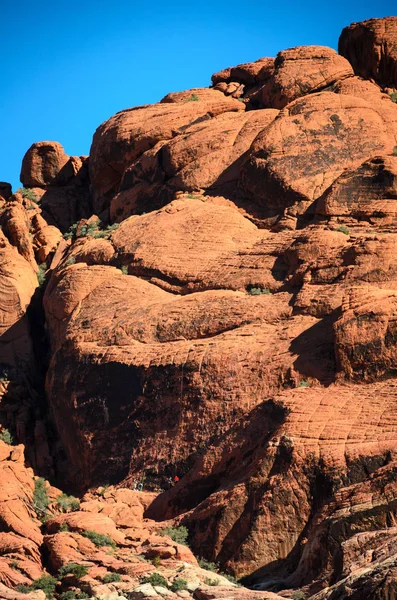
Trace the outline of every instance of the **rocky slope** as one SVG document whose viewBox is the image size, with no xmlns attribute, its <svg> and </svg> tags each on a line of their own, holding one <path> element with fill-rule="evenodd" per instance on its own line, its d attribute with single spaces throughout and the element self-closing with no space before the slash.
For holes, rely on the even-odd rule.
<svg viewBox="0 0 397 600">
<path fill-rule="evenodd" d="M 157 104 L 131 108 L 114 115 L 96 130 L 89 157 L 68 157 L 57 142 L 35 142 L 22 159 L 22 189 L 14 193 L 6 183 L 0 183 L 0 303 L 1 307 L 0 452 L 3 485 L 0 501 L 0 595 L 17 600 L 27 597 L 15 588 L 26 585 L 31 598 L 44 598 L 33 582 L 48 573 L 56 578 L 52 595 L 63 600 L 84 596 L 103 598 L 193 597 L 199 600 L 218 598 L 396 599 L 397 595 L 396 381 L 397 245 L 397 16 L 349 25 L 341 34 L 338 53 L 322 46 L 297 47 L 213 74 L 211 87 L 170 93 Z M 61 490 L 49 486 L 45 509 L 37 508 L 37 475 L 82 498 L 79 511 L 59 500 Z M 187 528 L 190 549 L 156 533 L 167 526 Z M 86 531 L 111 537 L 104 551 L 85 535 Z M 195 556 L 220 565 L 217 573 L 200 570 Z M 250 589 L 233 587 L 220 571 L 236 574 Z M 163 587 L 142 582 L 153 573 L 164 576 Z M 84 574 L 66 573 L 70 562 L 86 566 Z M 186 589 L 178 590 L 177 578 L 186 578 Z M 27 448 L 8 444 L 11 435 Z M 141 481 L 145 492 L 132 489 Z"/>
</svg>

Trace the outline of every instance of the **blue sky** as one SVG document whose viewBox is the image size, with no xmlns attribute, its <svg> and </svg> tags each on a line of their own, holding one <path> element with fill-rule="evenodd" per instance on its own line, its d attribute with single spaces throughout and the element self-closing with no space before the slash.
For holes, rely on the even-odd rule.
<svg viewBox="0 0 397 600">
<path fill-rule="evenodd" d="M 93 134 L 97 126 L 117 111 L 136 105 L 155 102 L 169 92 L 210 85 L 210 75 L 219 69 L 266 56 L 274 56 L 279 50 L 298 45 L 327 45 L 335 48 L 342 28 L 354 21 L 397 14 L 396 0 L 336 0 L 329 2 L 297 0 L 267 1 L 163 1 L 87 0 L 83 2 L 12 0 L 0 0 L 1 35 L 0 40 L 1 71 L 0 86 L 0 180 L 12 182 L 14 189 L 19 186 L 20 165 L 24 154 L 33 142 L 43 140 L 58 140 L 70 155 L 88 154 Z"/>
</svg>

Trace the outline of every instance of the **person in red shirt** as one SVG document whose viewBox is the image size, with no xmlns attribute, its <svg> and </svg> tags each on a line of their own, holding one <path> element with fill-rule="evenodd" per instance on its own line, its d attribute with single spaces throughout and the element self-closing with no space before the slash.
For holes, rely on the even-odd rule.
<svg viewBox="0 0 397 600">
<path fill-rule="evenodd" d="M 179 480 L 179 478 L 176 474 L 174 478 L 174 483 L 177 483 Z"/>
</svg>

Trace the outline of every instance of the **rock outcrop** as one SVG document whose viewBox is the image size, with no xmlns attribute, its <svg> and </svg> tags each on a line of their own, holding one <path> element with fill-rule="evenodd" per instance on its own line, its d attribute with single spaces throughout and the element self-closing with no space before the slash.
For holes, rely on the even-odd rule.
<svg viewBox="0 0 397 600">
<path fill-rule="evenodd" d="M 34 143 L 23 159 L 21 179 L 24 186 L 14 193 L 7 183 L 0 183 L 0 596 L 10 600 L 44 600 L 43 581 L 50 585 L 56 600 L 86 597 L 104 600 L 191 597 L 197 600 L 343 599 L 395 599 L 397 582 L 397 421 L 397 315 L 397 115 L 395 17 L 352 24 L 341 33 L 339 53 L 321 46 L 298 47 L 214 73 L 211 87 L 169 93 L 158 103 L 120 111 L 96 129 L 89 157 L 69 157 L 58 142 Z M 229 581 L 223 572 L 243 578 L 244 588 Z M 72 499 L 40 477 L 80 496 Z"/>
<path fill-rule="evenodd" d="M 356 74 L 367 79 L 373 79 L 383 87 L 397 88 L 397 16 L 380 19 L 372 19 L 358 23 L 354 23 L 343 30 L 339 39 L 338 49 L 340 54 L 350 62 Z"/>
<path fill-rule="evenodd" d="M 353 75 L 353 71 L 349 62 L 330 48 L 318 46 L 304 46 L 282 51 L 277 55 L 274 65 L 274 72 L 258 93 L 260 100 L 261 108 L 274 108 L 281 109 L 294 100 L 303 96 L 325 90 L 337 82 Z"/>
</svg>

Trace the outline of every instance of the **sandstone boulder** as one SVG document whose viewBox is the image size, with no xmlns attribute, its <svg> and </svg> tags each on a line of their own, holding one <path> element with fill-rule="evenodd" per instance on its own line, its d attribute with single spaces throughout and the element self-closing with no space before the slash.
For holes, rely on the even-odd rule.
<svg viewBox="0 0 397 600">
<path fill-rule="evenodd" d="M 83 532 L 96 532 L 96 533 L 108 536 L 116 543 L 122 543 L 124 540 L 124 535 L 118 531 L 113 520 L 105 515 L 92 513 L 88 513 L 81 511 L 78 511 L 54 517 L 47 522 L 46 529 L 48 533 L 58 533 L 62 525 L 66 525 L 70 531 Z"/>
<path fill-rule="evenodd" d="M 227 68 L 212 75 L 211 79 L 214 86 L 220 83 L 228 83 L 236 81 L 247 86 L 251 86 L 257 83 L 262 83 L 268 79 L 273 72 L 274 66 L 274 59 L 265 57 L 266 58 L 261 58 L 251 63 L 246 63 L 240 64 L 234 67 Z"/>
<path fill-rule="evenodd" d="M 316 208 L 316 212 L 327 217 L 352 217 L 360 221 L 365 220 L 378 225 L 389 225 L 396 222 L 397 206 L 397 156 L 386 156 L 375 158 L 365 162 L 356 169 L 342 174 L 323 195 L 319 200 Z"/>
<path fill-rule="evenodd" d="M 45 141 L 33 143 L 23 158 L 20 178 L 23 185 L 28 188 L 32 188 L 37 187 L 41 188 L 45 187 L 54 181 L 58 174 L 68 161 L 69 157 L 65 153 L 63 147 L 57 142 L 48 142 Z"/>
<path fill-rule="evenodd" d="M 90 153 L 90 160 L 89 164 L 91 180 L 94 192 L 94 210 L 99 213 L 107 203 L 102 198 L 117 191 L 125 169 L 143 153 L 152 148 L 159 142 L 169 140 L 184 131 L 186 127 L 196 122 L 205 121 L 225 112 L 237 112 L 245 109 L 245 105 L 231 98 L 227 98 L 219 92 L 214 91 L 215 99 L 207 101 L 192 101 L 177 103 L 165 103 L 134 108 L 118 113 L 99 127 L 94 135 Z"/>
<path fill-rule="evenodd" d="M 12 194 L 12 191 L 11 184 L 10 184 L 6 182 L 0 182 L 0 196 L 5 199 L 7 200 Z"/>
<path fill-rule="evenodd" d="M 153 149 L 146 152 L 125 171 L 120 187 L 120 192 L 111 200 L 110 215 L 112 219 L 119 221 L 137 212 L 147 212 L 170 202 L 177 191 L 192 192 L 203 189 L 212 195 L 235 197 L 241 164 L 255 137 L 272 122 L 278 113 L 273 110 L 262 110 L 245 113 L 225 113 L 212 119 L 189 126 L 179 135 L 170 141 L 156 145 Z"/>
<path fill-rule="evenodd" d="M 32 368 L 33 354 L 32 343 L 30 335 L 30 328 L 26 313 L 38 284 L 36 274 L 32 267 L 5 238 L 4 234 L 0 234 L 0 287 L 1 291 L 0 302 L 2 316 L 0 326 L 1 341 L 0 362 L 14 368 L 23 364 L 28 371 Z"/>
<path fill-rule="evenodd" d="M 343 173 L 344 169 L 358 167 L 363 161 L 381 154 L 392 155 L 397 133 L 397 106 L 390 102 L 370 104 L 356 97 L 325 92 L 294 101 L 282 111 L 270 126 L 257 136 L 252 145 L 241 175 L 242 189 L 253 202 L 266 206 L 269 216 L 288 213 L 297 216 L 308 210 L 312 202 L 321 196 L 333 182 Z M 385 103 L 387 112 L 382 111 Z"/>
<path fill-rule="evenodd" d="M 356 74 L 366 79 L 373 79 L 383 87 L 397 87 L 397 16 L 378 19 L 372 19 L 358 23 L 354 23 L 342 30 L 338 46 L 339 53 L 347 59 L 353 67 Z"/>
<path fill-rule="evenodd" d="M 261 100 L 261 107 L 281 109 L 294 100 L 303 96 L 321 91 L 338 81 L 353 75 L 353 69 L 347 60 L 338 54 L 331 48 L 319 46 L 302 46 L 282 51 L 277 55 L 274 65 L 274 73 L 263 86 L 259 93 Z"/>
</svg>

